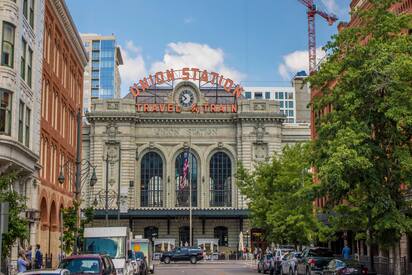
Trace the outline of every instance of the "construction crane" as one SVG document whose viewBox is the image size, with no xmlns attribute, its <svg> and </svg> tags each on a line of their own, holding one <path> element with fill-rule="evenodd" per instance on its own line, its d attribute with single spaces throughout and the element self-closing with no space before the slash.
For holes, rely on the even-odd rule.
<svg viewBox="0 0 412 275">
<path fill-rule="evenodd" d="M 309 60 L 309 73 L 312 74 L 316 69 L 316 43 L 315 20 L 315 15 L 317 14 L 321 16 L 326 19 L 329 25 L 333 25 L 334 22 L 338 20 L 337 16 L 333 14 L 329 14 L 321 10 L 318 10 L 313 0 L 297 0 L 307 7 L 308 27 L 308 38 Z"/>
</svg>

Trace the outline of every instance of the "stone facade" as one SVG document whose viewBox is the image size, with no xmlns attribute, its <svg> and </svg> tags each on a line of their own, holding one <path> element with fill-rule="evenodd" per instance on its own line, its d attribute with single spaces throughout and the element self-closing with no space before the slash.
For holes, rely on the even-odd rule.
<svg viewBox="0 0 412 275">
<path fill-rule="evenodd" d="M 193 245 L 200 239 L 218 239 L 217 228 L 226 228 L 226 236 L 219 241 L 221 250 L 236 250 L 239 240 L 239 232 L 250 230 L 247 219 L 247 200 L 240 193 L 236 185 L 235 178 L 237 164 L 240 160 L 246 168 L 252 168 L 255 163 L 266 160 L 275 153 L 280 153 L 283 145 L 309 139 L 309 127 L 298 126 L 292 127 L 283 125 L 285 116 L 280 114 L 278 102 L 268 100 L 238 100 L 237 105 L 237 112 L 208 112 L 204 110 L 197 113 L 183 106 L 181 112 L 137 112 L 135 100 L 126 98 L 117 100 L 97 100 L 92 103 L 92 111 L 86 116 L 90 124 L 83 128 L 83 158 L 89 159 L 96 168 L 98 181 L 96 186 L 84 188 L 83 196 L 84 206 L 94 206 L 98 209 L 96 213 L 97 224 L 104 224 L 105 211 L 106 195 L 105 191 L 106 177 L 108 186 L 108 214 L 111 224 L 116 224 L 117 208 L 120 207 L 120 222 L 131 227 L 135 235 L 147 235 L 148 228 L 155 227 L 158 231 L 158 238 L 174 239 L 177 245 L 184 243 L 183 228 L 189 224 L 187 205 L 180 206 L 178 187 L 180 182 L 178 156 L 187 149 L 193 156 L 193 160 L 189 160 L 189 165 L 196 166 L 196 171 L 190 170 L 193 175 L 192 182 L 196 182 L 196 199 L 193 203 Z M 158 175 L 161 186 L 160 203 L 153 205 L 147 205 L 145 200 L 145 158 L 151 151 L 160 157 L 162 165 L 161 171 Z M 217 198 L 214 182 L 218 182 L 215 173 L 215 166 L 219 168 L 217 173 L 229 173 L 224 181 L 229 187 L 224 194 L 223 203 Z M 178 95 L 179 88 L 163 90 L 165 102 L 179 104 Z M 206 102 L 205 92 L 192 84 L 185 83 L 192 87 L 199 102 Z M 222 168 L 216 159 L 218 155 L 231 164 Z"/>
<path fill-rule="evenodd" d="M 19 0 L 15 1 L 0 0 L 0 35 L 3 39 L 0 43 L 4 43 L 6 35 L 4 31 L 7 24 L 15 31 L 11 40 L 13 47 L 12 53 L 5 59 L 3 52 L 0 68 L 0 97 L 2 112 L 0 124 L 0 174 L 6 174 L 12 171 L 18 171 L 18 179 L 13 185 L 14 190 L 27 197 L 27 206 L 28 210 L 26 214 L 29 219 L 29 230 L 30 236 L 29 241 L 34 247 L 37 223 L 36 216 L 38 209 L 38 178 L 39 166 L 37 162 L 39 158 L 41 78 L 43 43 L 44 0 L 28 1 Z M 12 259 L 16 259 L 17 251 L 17 246 L 13 249 Z M 5 105 L 9 112 L 3 112 Z M 22 6 L 27 2 L 26 9 Z M 3 50 L 6 45 L 0 45 Z"/>
</svg>

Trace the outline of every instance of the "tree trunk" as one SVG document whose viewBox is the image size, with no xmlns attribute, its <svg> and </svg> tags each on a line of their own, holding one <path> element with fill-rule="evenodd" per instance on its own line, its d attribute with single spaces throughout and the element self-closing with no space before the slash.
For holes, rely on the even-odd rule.
<svg viewBox="0 0 412 275">
<path fill-rule="evenodd" d="M 394 245 L 394 275 L 401 275 L 400 257 L 399 253 L 400 251 L 399 243 L 398 243 Z"/>
</svg>

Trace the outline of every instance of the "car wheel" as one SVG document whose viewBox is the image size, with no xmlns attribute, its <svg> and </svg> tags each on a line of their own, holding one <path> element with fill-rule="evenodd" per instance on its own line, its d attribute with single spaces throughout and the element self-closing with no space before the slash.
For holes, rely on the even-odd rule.
<svg viewBox="0 0 412 275">
<path fill-rule="evenodd" d="M 164 260 L 165 265 L 166 264 L 170 264 L 171 260 L 170 257 L 165 257 Z"/>
<path fill-rule="evenodd" d="M 190 263 L 192 264 L 196 264 L 197 262 L 197 260 L 195 256 L 192 256 L 190 259 Z"/>
</svg>

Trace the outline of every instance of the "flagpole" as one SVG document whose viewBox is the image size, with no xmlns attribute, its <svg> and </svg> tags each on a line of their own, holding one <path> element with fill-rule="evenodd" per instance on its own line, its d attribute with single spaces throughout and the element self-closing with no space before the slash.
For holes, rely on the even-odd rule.
<svg viewBox="0 0 412 275">
<path fill-rule="evenodd" d="M 192 246 L 192 195 L 191 174 L 191 162 L 190 164 L 191 156 L 191 132 L 190 130 L 189 141 L 189 161 L 188 159 L 189 165 L 189 204 L 189 226 L 190 230 L 189 231 L 190 237 L 190 241 L 189 246 Z"/>
</svg>

